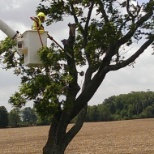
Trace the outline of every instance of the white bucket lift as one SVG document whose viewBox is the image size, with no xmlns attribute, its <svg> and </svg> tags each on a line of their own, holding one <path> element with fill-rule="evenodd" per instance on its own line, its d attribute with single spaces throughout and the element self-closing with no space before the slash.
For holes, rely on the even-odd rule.
<svg viewBox="0 0 154 154">
<path fill-rule="evenodd" d="M 17 44 L 18 52 L 20 55 L 24 54 L 24 64 L 27 66 L 38 66 L 42 64 L 42 60 L 41 62 L 40 58 L 38 54 L 38 50 L 43 47 L 42 46 L 41 41 L 42 39 L 43 46 L 47 46 L 47 31 L 41 32 L 39 37 L 39 33 L 35 30 L 28 30 L 23 33 L 21 38 L 17 39 Z M 40 39 L 41 36 L 41 40 Z"/>
<path fill-rule="evenodd" d="M 13 39 L 17 39 L 17 49 L 19 54 L 22 55 L 24 54 L 24 64 L 27 66 L 38 66 L 42 64 L 42 63 L 38 54 L 38 51 L 41 47 L 42 49 L 42 44 L 43 43 L 43 46 L 47 46 L 47 31 L 40 31 L 40 33 L 37 32 L 39 31 L 34 30 L 30 30 L 26 31 L 19 37 L 17 36 L 18 32 L 16 32 L 4 22 L 0 19 L 0 30 L 1 30 L 9 37 Z M 41 40 L 43 42 L 41 43 Z"/>
</svg>

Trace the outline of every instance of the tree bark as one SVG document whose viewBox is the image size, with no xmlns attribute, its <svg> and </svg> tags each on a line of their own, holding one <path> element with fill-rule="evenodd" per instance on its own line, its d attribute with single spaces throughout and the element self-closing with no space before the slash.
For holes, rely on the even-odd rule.
<svg viewBox="0 0 154 154">
<path fill-rule="evenodd" d="M 54 146 L 51 148 L 47 146 L 46 145 L 43 149 L 43 154 L 64 154 L 64 151 L 60 149 L 62 148 L 59 146 L 55 146 L 57 145 Z"/>
<path fill-rule="evenodd" d="M 62 132 L 65 127 L 60 129 L 59 126 L 63 125 L 59 123 L 61 122 L 59 122 L 58 119 L 54 118 L 50 127 L 49 132 L 47 143 L 45 145 L 43 149 L 43 154 L 64 154 L 65 147 L 64 144 L 63 140 L 60 139 L 66 134 L 64 133 L 63 133 L 59 130 L 62 130 Z M 64 121 L 60 121 L 62 122 Z"/>
<path fill-rule="evenodd" d="M 86 116 L 87 110 L 87 104 L 79 114 L 76 122 L 72 128 L 67 132 L 67 127 L 69 123 L 69 116 L 65 114 L 62 114 L 60 119 L 62 119 L 58 121 L 57 122 L 56 117 L 53 121 L 50 127 L 48 138 L 48 140 L 46 144 L 43 149 L 43 154 L 64 154 L 64 152 L 67 147 L 72 140 L 75 136 L 80 130 L 82 127 Z"/>
</svg>

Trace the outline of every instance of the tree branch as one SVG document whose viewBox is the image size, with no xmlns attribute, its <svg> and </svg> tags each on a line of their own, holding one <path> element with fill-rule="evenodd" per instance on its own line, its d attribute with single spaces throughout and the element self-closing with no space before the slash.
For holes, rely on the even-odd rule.
<svg viewBox="0 0 154 154">
<path fill-rule="evenodd" d="M 121 68 L 126 66 L 135 60 L 139 55 L 143 53 L 146 48 L 153 42 L 154 38 L 153 36 L 151 36 L 148 41 L 145 42 L 140 48 L 137 52 L 128 59 L 125 61 L 121 63 L 119 63 L 115 65 L 109 65 L 111 57 L 112 59 L 112 54 L 111 52 L 114 46 L 111 48 L 109 53 L 110 53 L 106 58 L 99 69 L 97 73 L 96 73 L 89 84 L 88 82 L 85 88 L 84 88 L 82 92 L 78 97 L 75 102 L 75 104 L 71 114 L 72 119 L 84 106 L 92 97 L 97 90 L 100 85 L 104 79 L 106 75 L 109 71 L 117 70 Z"/>
<path fill-rule="evenodd" d="M 81 31 L 82 35 L 84 33 L 83 29 L 80 23 L 79 22 L 77 17 L 75 11 L 73 4 L 73 2 L 70 2 L 70 6 L 72 10 L 72 14 L 74 18 L 75 22 L 79 27 Z"/>
<path fill-rule="evenodd" d="M 82 127 L 85 120 L 85 119 L 87 112 L 87 104 L 81 111 L 78 116 L 77 120 L 73 127 L 66 133 L 65 140 L 65 145 L 67 146 L 74 137 L 80 130 Z"/>
<path fill-rule="evenodd" d="M 87 43 L 88 31 L 89 22 L 91 17 L 92 12 L 94 4 L 94 2 L 92 2 L 91 7 L 90 5 L 89 9 L 86 22 L 83 35 L 84 41 L 84 47 L 85 47 Z M 91 62 L 90 61 L 90 57 L 89 52 L 85 50 L 86 59 L 87 59 L 89 66 Z"/>
<path fill-rule="evenodd" d="M 130 5 L 130 0 L 127 0 L 126 7 L 127 12 L 130 17 L 132 17 L 132 21 L 135 17 L 131 12 L 129 9 Z"/>
<path fill-rule="evenodd" d="M 94 4 L 94 2 L 92 2 L 91 7 L 90 5 L 89 9 L 86 22 L 85 27 L 86 36 L 87 36 L 88 28 L 89 23 L 91 16 Z"/>
<path fill-rule="evenodd" d="M 89 67 L 91 66 L 89 66 L 85 74 L 85 78 L 82 90 L 84 90 L 84 89 L 91 81 L 92 74 L 93 72 L 92 68 Z"/>
<path fill-rule="evenodd" d="M 75 99 L 76 94 L 79 90 L 79 87 L 77 82 L 78 78 L 78 73 L 76 67 L 74 56 L 74 50 L 73 48 L 75 40 L 75 24 L 70 24 L 70 23 L 68 24 L 69 28 L 69 38 L 66 40 L 62 40 L 62 41 L 64 45 L 64 52 L 69 54 L 70 56 L 67 55 L 66 59 L 67 57 L 67 60 L 68 70 L 71 77 L 72 77 L 72 81 L 70 81 L 69 86 L 69 94 L 70 95 L 67 95 L 71 97 L 68 97 L 68 99 L 73 96 L 73 99 Z M 75 90 L 72 90 L 73 89 Z"/>
<path fill-rule="evenodd" d="M 124 67 L 135 61 L 135 59 L 137 59 L 144 51 L 154 40 L 154 36 L 152 37 L 151 35 L 151 38 L 144 43 L 138 50 L 136 53 L 135 53 L 130 57 L 126 60 L 122 62 L 115 65 L 111 65 L 108 67 L 108 71 L 114 71 Z"/>
<path fill-rule="evenodd" d="M 99 7 L 100 5 L 100 10 L 105 21 L 105 23 L 108 23 L 109 21 L 108 17 L 105 11 L 103 2 L 102 1 L 98 1 Z"/>
<path fill-rule="evenodd" d="M 133 36 L 137 29 L 139 27 L 147 20 L 153 15 L 153 10 L 149 10 L 149 12 L 142 17 L 133 25 L 132 24 L 133 28 L 131 28 L 129 32 L 123 37 L 118 41 L 119 46 L 123 45 L 125 43 Z"/>
</svg>

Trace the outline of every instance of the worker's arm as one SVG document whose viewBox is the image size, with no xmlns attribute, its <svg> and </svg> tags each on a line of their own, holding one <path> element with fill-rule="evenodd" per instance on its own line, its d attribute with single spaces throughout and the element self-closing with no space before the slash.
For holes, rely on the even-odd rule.
<svg viewBox="0 0 154 154">
<path fill-rule="evenodd" d="M 34 30 L 38 30 L 39 26 L 39 19 L 36 17 L 30 17 L 32 21 L 33 19 L 34 22 L 32 26 L 33 31 Z"/>
<path fill-rule="evenodd" d="M 38 23 L 39 21 L 37 17 L 30 17 L 31 19 L 32 20 Z"/>
</svg>

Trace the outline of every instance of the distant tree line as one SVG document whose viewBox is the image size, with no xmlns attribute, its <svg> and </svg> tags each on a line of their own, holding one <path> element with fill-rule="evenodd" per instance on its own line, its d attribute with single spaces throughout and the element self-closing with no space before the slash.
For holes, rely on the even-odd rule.
<svg viewBox="0 0 154 154">
<path fill-rule="evenodd" d="M 13 127 L 20 127 L 36 125 L 46 125 L 50 124 L 50 119 L 49 117 L 42 119 L 44 118 L 42 118 L 37 114 L 35 110 L 30 107 L 27 107 L 21 110 L 20 108 L 16 108 L 12 109 L 9 113 L 7 110 L 4 106 L 0 106 L 0 128 Z"/>
<path fill-rule="evenodd" d="M 152 118 L 154 118 L 154 92 L 148 91 L 146 92 L 132 92 L 127 94 L 123 94 L 116 96 L 112 96 L 104 100 L 105 101 L 101 104 L 92 106 L 88 106 L 88 110 L 87 114 L 86 119 L 87 122 L 108 121 L 122 120 L 131 119 Z M 24 126 L 41 125 L 46 125 L 50 124 L 50 117 L 47 117 L 43 119 L 39 116 L 33 108 L 27 107 L 23 109 L 15 108 L 13 109 L 8 113 L 6 108 L 4 106 L 0 106 L 0 128 L 11 127 L 20 127 Z"/>
<path fill-rule="evenodd" d="M 91 106 L 88 107 L 88 111 L 86 119 L 86 121 L 103 121 L 122 120 L 131 119 L 150 118 L 154 118 L 154 92 L 148 91 L 146 92 L 132 92 L 127 94 L 123 94 L 116 96 L 112 96 L 104 100 L 104 101 L 102 104 Z"/>
</svg>

